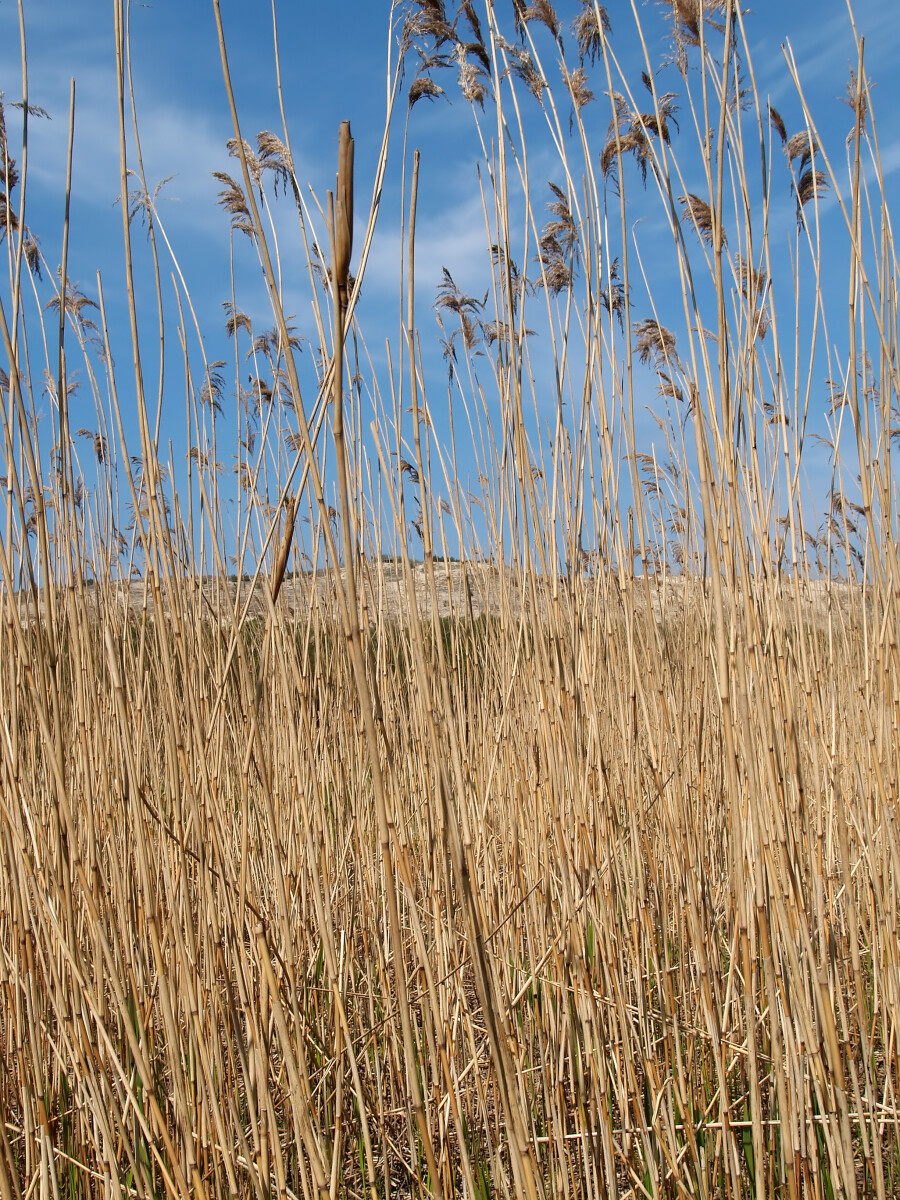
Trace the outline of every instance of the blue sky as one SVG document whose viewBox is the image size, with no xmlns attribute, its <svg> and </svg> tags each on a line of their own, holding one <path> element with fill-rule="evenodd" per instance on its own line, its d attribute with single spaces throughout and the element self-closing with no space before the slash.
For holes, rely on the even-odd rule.
<svg viewBox="0 0 900 1200">
<path fill-rule="evenodd" d="M 69 274 L 93 298 L 100 270 L 112 325 L 114 355 L 128 365 L 127 325 L 114 314 L 122 312 L 121 218 L 113 203 L 119 190 L 112 1 L 24 0 L 29 70 L 29 101 L 46 109 L 52 120 L 31 122 L 27 218 L 52 269 L 60 259 L 69 84 L 76 80 L 76 115 Z M 228 218 L 216 205 L 215 170 L 240 174 L 224 145 L 233 133 L 223 86 L 212 4 L 196 0 L 132 5 L 133 76 L 148 183 L 174 175 L 161 194 L 158 211 L 184 271 L 211 359 L 228 358 L 221 304 L 231 296 Z M 364 210 L 371 188 L 384 120 L 390 10 L 387 0 L 277 4 L 285 107 L 298 179 L 322 197 L 333 183 L 339 122 L 349 117 L 355 138 L 357 212 Z M 484 223 L 474 167 L 480 155 L 471 114 L 450 71 L 436 77 L 453 100 L 420 101 L 411 112 L 410 143 L 423 151 L 417 245 L 419 316 L 427 372 L 438 401 L 447 384 L 431 304 L 445 265 L 465 291 L 482 294 L 488 277 Z M 851 111 L 838 102 L 855 56 L 845 0 L 825 0 L 815 5 L 760 0 L 746 13 L 759 91 L 781 110 L 790 132 L 798 126 L 800 108 L 784 64 L 783 43 L 790 42 L 811 107 L 838 165 Z M 242 129 L 249 139 L 262 128 L 282 131 L 274 82 L 271 5 L 223 0 L 222 7 Z M 377 369 L 384 372 L 384 338 L 398 342 L 397 240 L 399 225 L 399 147 L 407 104 L 400 98 L 379 233 L 373 247 L 359 312 Z M 900 108 L 895 64 L 900 50 L 900 20 L 889 0 L 861 0 L 854 8 L 858 31 L 866 37 L 866 57 L 889 192 L 896 197 L 900 165 Z M 0 0 L 0 87 L 7 103 L 22 97 L 17 4 Z M 313 334 L 290 204 L 282 200 L 278 215 L 287 279 L 296 266 L 299 283 L 286 289 L 299 332 Z M 257 329 L 271 324 L 263 284 L 248 245 L 239 247 L 239 306 L 253 317 Z M 641 65 L 632 34 L 631 5 L 608 3 L 614 46 L 636 75 Z M 173 439 L 175 460 L 182 461 L 186 442 L 183 388 L 164 404 L 162 440 Z M 535 131 L 531 167 L 534 179 L 560 178 L 549 143 Z M 653 58 L 662 57 L 664 28 L 657 5 L 641 5 Z M 665 229 L 648 217 L 636 240 L 650 260 Z M 809 448 L 814 494 L 828 481 L 824 452 Z M 138 253 L 143 311 L 154 317 L 149 278 Z M 534 30 L 546 67 L 556 62 L 548 34 Z M 499 18 L 511 28 L 511 0 L 497 0 Z M 601 140 L 609 110 L 604 100 L 594 119 Z M 575 13 L 574 0 L 556 6 L 565 26 Z M 642 415 L 636 441 L 654 436 L 651 421 Z M 788 242 L 793 215 L 786 195 L 783 231 Z M 92 425 L 90 410 L 79 418 L 73 398 L 73 424 Z M 543 128 L 538 110 L 526 116 L 536 131 Z M 839 292 L 843 277 L 838 268 L 830 286 Z M 8 109 L 12 144 L 17 117 Z M 643 381 L 641 395 L 652 396 L 651 381 Z"/>
</svg>

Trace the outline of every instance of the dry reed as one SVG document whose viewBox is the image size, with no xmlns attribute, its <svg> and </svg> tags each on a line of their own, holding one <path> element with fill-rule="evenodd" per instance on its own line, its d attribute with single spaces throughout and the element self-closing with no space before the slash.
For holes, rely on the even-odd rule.
<svg viewBox="0 0 900 1200">
<path fill-rule="evenodd" d="M 255 333 L 235 294 L 225 305 L 240 406 L 238 538 L 224 532 L 220 418 L 229 367 L 217 359 L 192 370 L 194 309 L 138 155 L 125 155 L 131 95 L 126 8 L 116 3 L 123 232 L 135 376 L 128 384 L 114 365 L 102 288 L 93 302 L 62 272 L 47 308 L 29 302 L 36 251 L 21 204 L 27 162 L 14 148 L 13 112 L 0 125 L 6 282 L 1 296 L 5 525 L 0 541 L 0 1198 L 486 1196 L 892 1197 L 900 1193 L 898 882 L 900 878 L 900 582 L 892 454 L 898 403 L 896 268 L 862 42 L 850 85 L 849 186 L 841 183 L 788 57 L 804 127 L 793 133 L 757 92 L 742 14 L 732 1 L 668 0 L 671 91 L 660 94 L 648 51 L 642 79 L 623 78 L 606 10 L 588 0 L 573 15 L 517 0 L 506 37 L 494 6 L 426 0 L 393 11 L 402 56 L 389 65 L 390 104 L 355 278 L 350 272 L 354 197 L 350 126 L 342 127 L 336 192 L 316 213 L 294 173 L 288 130 L 242 138 L 218 0 L 214 1 L 239 171 L 220 174 L 222 207 L 264 270 L 274 327 Z M 357 303 L 379 211 L 403 56 L 424 64 L 397 110 L 409 125 L 441 90 L 428 72 L 455 65 L 481 150 L 488 297 L 468 296 L 447 269 L 435 302 L 450 379 L 442 397 L 416 317 L 417 152 L 403 215 L 402 330 L 386 375 L 369 366 Z M 139 212 L 176 271 L 190 447 L 181 486 L 160 452 L 131 279 L 132 222 Z M 809 394 L 802 372 L 826 360 L 831 380 L 832 488 L 825 517 L 814 517 L 801 483 Z M 282 258 L 270 206 L 280 188 L 295 205 L 312 298 L 308 356 L 282 307 Z M 629 226 L 635 193 L 668 223 L 677 291 L 656 289 Z M 828 251 L 847 260 L 849 307 L 833 306 L 819 285 L 825 188 L 836 199 Z M 786 196 L 797 212 L 790 246 L 814 285 L 780 277 L 771 209 Z M 556 183 L 533 193 L 528 154 L 538 112 L 557 158 Z M 55 399 L 55 445 L 40 444 L 34 419 L 42 338 Z M 79 359 L 97 420 L 70 434 L 71 368 Z M 658 436 L 643 443 L 635 413 L 650 378 Z M 126 446 L 119 402 L 136 394 L 141 446 Z M 607 102 L 610 123 L 598 142 L 591 109 Z M 850 315 L 844 357 L 827 340 Z M 459 477 L 461 459 L 476 464 L 477 491 Z M 172 326 L 159 299 L 161 356 Z"/>
</svg>

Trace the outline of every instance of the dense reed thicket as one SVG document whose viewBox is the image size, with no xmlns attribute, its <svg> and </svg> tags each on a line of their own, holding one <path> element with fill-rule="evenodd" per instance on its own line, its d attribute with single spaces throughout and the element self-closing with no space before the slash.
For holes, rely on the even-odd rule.
<svg viewBox="0 0 900 1200">
<path fill-rule="evenodd" d="M 23 213 L 25 104 L 2 124 L 4 525 L 0 541 L 0 1198 L 175 1197 L 888 1197 L 900 1194 L 898 1118 L 900 687 L 896 482 L 891 455 L 899 417 L 897 272 L 862 40 L 848 90 L 846 163 L 836 163 L 794 77 L 800 123 L 791 129 L 756 86 L 744 15 L 731 0 L 669 0 L 659 9 L 612 14 L 645 46 L 643 26 L 669 20 L 668 62 L 625 77 L 603 7 L 418 0 L 391 11 L 396 38 L 383 155 L 354 244 L 353 139 L 341 128 L 336 189 L 316 207 L 293 170 L 288 128 L 246 142 L 232 101 L 234 165 L 219 178 L 236 248 L 265 272 L 274 328 L 255 332 L 236 292 L 227 305 L 240 430 L 226 424 L 227 365 L 197 353 L 189 281 L 180 280 L 181 325 L 139 328 L 131 255 L 138 214 L 157 281 L 171 251 L 131 130 L 126 14 L 118 0 L 122 231 L 133 343 L 114 356 L 102 288 L 91 301 L 61 273 L 55 290 Z M 418 159 L 408 126 L 456 76 L 482 159 L 487 297 L 469 296 L 449 265 L 437 297 L 415 296 Z M 385 368 L 367 354 L 359 297 L 388 171 L 406 180 L 398 293 L 404 321 Z M 159 439 L 150 355 L 179 346 L 190 449 L 180 472 Z M 269 204 L 295 206 L 311 287 L 303 356 L 282 304 L 283 261 Z M 803 469 L 824 376 L 831 384 L 831 494 L 818 512 Z M 657 287 L 632 221 L 650 210 L 668 231 L 668 286 Z M 235 540 L 225 522 L 224 431 L 237 447 L 241 518 Z M 73 430 L 70 379 L 77 359 L 97 420 Z M 842 294 L 822 285 L 825 217 L 829 259 L 846 264 Z M 46 367 L 52 397 L 53 445 L 35 419 Z M 528 170 L 535 147 L 556 157 L 550 190 Z M 124 440 L 124 397 L 137 398 L 141 445 Z M 416 318 L 435 301 L 445 356 Z M 639 435 L 648 396 L 659 428 L 653 441 Z M 214 0 L 229 98 L 227 44 Z"/>
</svg>

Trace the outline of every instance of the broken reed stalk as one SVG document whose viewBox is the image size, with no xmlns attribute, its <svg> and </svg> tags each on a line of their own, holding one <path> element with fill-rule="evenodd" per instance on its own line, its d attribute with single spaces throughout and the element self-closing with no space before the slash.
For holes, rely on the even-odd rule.
<svg viewBox="0 0 900 1200">
<path fill-rule="evenodd" d="M 405 971 L 403 931 L 394 870 L 393 819 L 389 809 L 382 765 L 382 744 L 374 714 L 380 706 L 368 678 L 362 644 L 356 578 L 356 558 L 350 502 L 350 481 L 344 432 L 343 395 L 344 354 L 344 320 L 349 292 L 349 268 L 352 250 L 353 193 L 353 145 L 349 121 L 343 121 L 340 128 L 337 205 L 329 191 L 327 198 L 331 252 L 334 327 L 333 428 L 344 555 L 343 586 L 346 592 L 346 616 L 345 635 L 349 644 L 357 695 L 364 726 L 375 799 L 379 839 L 384 867 L 396 992 L 403 1037 L 409 1100 L 426 1158 L 429 1174 L 442 1200 L 443 1194 L 419 1077 L 418 1054 L 412 1022 Z M 391 770 L 389 746 L 387 750 L 387 771 Z"/>
</svg>

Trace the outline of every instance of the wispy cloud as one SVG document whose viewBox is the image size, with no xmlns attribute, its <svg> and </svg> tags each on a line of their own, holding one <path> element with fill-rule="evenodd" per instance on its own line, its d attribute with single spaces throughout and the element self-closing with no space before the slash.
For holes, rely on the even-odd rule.
<svg viewBox="0 0 900 1200">
<path fill-rule="evenodd" d="M 818 92 L 830 85 L 834 99 L 841 95 L 851 67 L 856 68 L 856 52 L 851 24 L 845 4 L 835 2 L 821 6 L 816 22 L 810 22 L 808 13 L 800 8 L 788 11 L 778 26 L 758 22 L 749 28 L 757 79 L 763 95 L 769 94 L 776 103 L 795 94 L 785 56 L 792 56 L 801 85 L 805 90 Z M 856 32 L 866 40 L 866 65 L 869 75 L 877 79 L 880 73 L 890 77 L 894 72 L 893 58 L 900 47 L 900 24 L 893 6 L 864 1 L 855 5 Z"/>
<path fill-rule="evenodd" d="M 881 161 L 882 171 L 885 178 L 897 172 L 900 168 L 900 137 L 898 137 L 881 149 Z"/>
<path fill-rule="evenodd" d="M 489 259 L 487 255 L 488 243 L 480 197 L 469 195 L 430 213 L 417 223 L 415 250 L 417 288 L 422 299 L 433 297 L 445 266 L 464 289 L 474 286 L 473 280 L 483 286 Z M 367 292 L 396 292 L 401 270 L 401 248 L 399 231 L 383 225 L 376 235 L 367 267 L 365 286 Z"/>
</svg>

